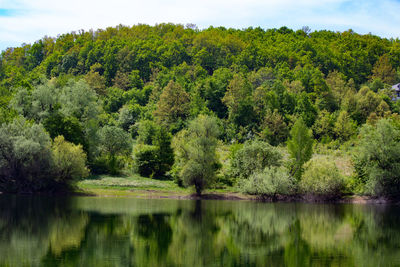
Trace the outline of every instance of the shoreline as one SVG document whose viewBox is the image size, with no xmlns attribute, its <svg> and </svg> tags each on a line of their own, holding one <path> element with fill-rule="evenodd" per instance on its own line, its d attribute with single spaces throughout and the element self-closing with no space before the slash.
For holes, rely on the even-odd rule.
<svg viewBox="0 0 400 267">
<path fill-rule="evenodd" d="M 124 190 L 106 189 L 94 189 L 77 192 L 77 195 L 83 196 L 102 197 L 127 197 L 145 199 L 171 199 L 194 200 L 222 200 L 245 201 L 250 201 L 272 203 L 307 203 L 330 204 L 365 204 L 388 205 L 399 205 L 400 203 L 399 199 L 393 199 L 382 197 L 365 196 L 355 195 L 347 195 L 339 197 L 311 196 L 313 195 L 291 195 L 287 196 L 281 195 L 272 197 L 270 196 L 261 196 L 251 195 L 235 192 L 206 192 L 201 195 L 198 195 L 194 193 L 185 193 L 174 191 L 152 190 L 142 190 L 138 189 Z"/>
<path fill-rule="evenodd" d="M 378 197 L 355 195 L 349 195 L 338 197 L 331 197 L 307 195 L 296 195 L 262 196 L 250 195 L 234 192 L 206 192 L 201 195 L 198 195 L 194 193 L 185 193 L 174 191 L 130 189 L 130 190 L 100 188 L 95 189 L 80 189 L 77 191 L 70 192 L 46 193 L 26 193 L 20 194 L 0 192 L 0 195 L 29 196 L 45 196 L 68 197 L 72 196 L 87 197 L 94 197 L 117 198 L 122 197 L 144 199 L 166 199 L 189 200 L 208 200 L 249 201 L 271 203 L 298 203 L 331 204 L 362 204 L 385 205 L 400 205 L 400 200 L 382 197 Z"/>
</svg>

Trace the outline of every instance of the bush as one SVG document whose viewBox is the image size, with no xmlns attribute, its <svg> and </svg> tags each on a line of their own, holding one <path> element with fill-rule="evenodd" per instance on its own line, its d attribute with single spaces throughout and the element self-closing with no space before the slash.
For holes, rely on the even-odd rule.
<svg viewBox="0 0 400 267">
<path fill-rule="evenodd" d="M 158 171 L 156 167 L 160 165 L 159 162 L 160 161 L 158 156 L 159 154 L 159 150 L 156 146 L 150 145 L 137 145 L 135 148 L 133 157 L 134 159 L 134 168 L 136 172 L 142 176 L 147 177 L 153 177 Z"/>
<path fill-rule="evenodd" d="M 23 119 L 17 119 L 8 125 L 4 124 L 0 126 L 0 190 L 5 192 L 24 193 L 31 193 L 41 191 L 50 191 L 67 189 L 72 182 L 77 179 L 88 175 L 88 170 L 85 165 L 86 157 L 81 145 L 75 145 L 64 140 L 64 137 L 60 136 L 55 139 L 52 146 L 50 138 L 41 125 L 33 124 L 27 122 Z"/>
<path fill-rule="evenodd" d="M 40 125 L 27 123 L 24 119 L 19 118 L 8 124 L 0 125 L 0 191 L 7 192 L 32 192 L 44 190 L 48 186 L 52 172 L 51 143 L 51 139 Z"/>
<path fill-rule="evenodd" d="M 245 179 L 249 177 L 252 173 L 257 172 L 262 172 L 266 167 L 277 166 L 281 165 L 282 156 L 278 149 L 265 142 L 259 141 L 249 141 L 251 142 L 246 142 L 242 148 L 234 153 L 231 163 L 231 167 L 232 175 L 239 178 Z"/>
<path fill-rule="evenodd" d="M 244 193 L 267 196 L 274 196 L 278 194 L 284 195 L 288 195 L 294 192 L 295 185 L 293 177 L 290 176 L 286 168 L 282 167 L 267 167 L 261 172 L 256 172 L 251 175 L 248 179 L 242 181 L 241 188 Z"/>
<path fill-rule="evenodd" d="M 174 152 L 171 146 L 171 135 L 166 129 L 150 121 L 143 121 L 139 123 L 138 140 L 139 144 L 135 149 L 133 154 L 135 170 L 141 175 L 147 177 L 161 177 L 166 175 L 168 171 L 170 171 L 174 161 Z"/>
<path fill-rule="evenodd" d="M 392 121 L 386 119 L 382 119 L 377 122 L 376 126 L 364 125 L 361 130 L 359 147 L 357 147 L 355 155 L 353 159 L 358 178 L 358 183 L 364 187 L 364 193 L 378 195 L 395 196 L 399 194 L 400 190 L 400 131 L 397 126 L 394 126 Z"/>
<path fill-rule="evenodd" d="M 300 191 L 303 193 L 310 194 L 319 195 L 336 196 L 341 194 L 344 188 L 344 180 L 334 162 L 329 161 L 326 157 L 319 157 L 311 160 L 305 165 L 305 170 L 299 184 Z"/>
<path fill-rule="evenodd" d="M 55 178 L 57 182 L 67 184 L 73 181 L 78 179 L 88 177 L 89 171 L 86 166 L 86 156 L 81 145 L 75 145 L 66 141 L 63 136 L 59 136 L 54 139 L 52 147 L 54 167 Z"/>
</svg>

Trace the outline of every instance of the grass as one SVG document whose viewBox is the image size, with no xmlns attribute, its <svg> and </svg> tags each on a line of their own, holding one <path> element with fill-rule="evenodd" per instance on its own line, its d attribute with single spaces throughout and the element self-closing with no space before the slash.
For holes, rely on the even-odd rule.
<svg viewBox="0 0 400 267">
<path fill-rule="evenodd" d="M 144 198 L 151 197 L 176 197 L 176 198 L 189 196 L 194 193 L 194 188 L 183 188 L 178 186 L 174 181 L 168 180 L 159 180 L 142 177 L 136 174 L 127 174 L 129 175 L 118 176 L 102 175 L 90 177 L 77 183 L 78 192 L 92 195 L 103 196 L 121 196 L 144 197 Z M 236 193 L 238 189 L 232 188 L 225 188 L 221 189 L 215 189 L 207 190 L 203 193 L 215 193 L 219 194 L 230 193 Z"/>
</svg>

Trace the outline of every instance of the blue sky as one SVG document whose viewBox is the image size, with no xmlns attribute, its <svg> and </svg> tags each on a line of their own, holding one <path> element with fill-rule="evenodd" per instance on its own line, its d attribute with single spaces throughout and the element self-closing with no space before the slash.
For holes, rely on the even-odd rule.
<svg viewBox="0 0 400 267">
<path fill-rule="evenodd" d="M 286 26 L 296 30 L 308 25 L 312 30 L 326 29 L 336 31 L 342 31 L 350 29 L 362 34 L 370 33 L 389 38 L 400 38 L 400 0 L 357 0 L 353 1 L 343 0 L 210 0 L 170 0 L 166 1 L 158 0 L 60 0 L 0 0 L 0 50 L 13 46 L 18 46 L 24 43 L 31 43 L 45 36 L 53 36 L 81 29 L 85 30 L 103 28 L 120 24 L 129 25 L 144 23 L 152 25 L 164 22 L 183 23 L 194 23 L 201 29 L 212 25 L 239 28 L 253 27 L 276 28 Z"/>
</svg>

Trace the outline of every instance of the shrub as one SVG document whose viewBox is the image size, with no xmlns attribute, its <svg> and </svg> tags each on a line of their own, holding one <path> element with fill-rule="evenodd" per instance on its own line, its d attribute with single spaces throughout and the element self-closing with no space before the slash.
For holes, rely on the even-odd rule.
<svg viewBox="0 0 400 267">
<path fill-rule="evenodd" d="M 89 171 L 86 166 L 86 156 L 81 145 L 75 145 L 72 143 L 65 141 L 64 136 L 59 136 L 54 139 L 52 147 L 54 166 L 55 179 L 58 182 L 66 184 L 78 179 L 88 177 Z"/>
<path fill-rule="evenodd" d="M 31 124 L 23 119 L 19 118 L 8 124 L 0 125 L 0 190 L 6 192 L 31 192 L 40 191 L 46 188 L 50 179 L 52 169 L 51 146 L 51 139 L 41 126 L 36 124 Z"/>
<path fill-rule="evenodd" d="M 168 171 L 170 171 L 174 161 L 174 152 L 171 146 L 171 135 L 165 128 L 150 121 L 143 121 L 139 123 L 139 133 L 138 140 L 139 144 L 136 148 L 133 155 L 135 168 L 137 172 L 143 176 L 150 177 L 161 177 L 166 175 Z"/>
<path fill-rule="evenodd" d="M 359 147 L 358 146 L 353 160 L 358 177 L 359 182 L 364 188 L 364 192 L 368 194 L 394 196 L 400 192 L 400 130 L 395 126 L 394 126 L 392 121 L 386 119 L 382 119 L 377 122 L 376 126 L 364 125 L 361 130 Z"/>
<path fill-rule="evenodd" d="M 265 142 L 259 141 L 249 141 L 251 142 L 246 142 L 242 148 L 234 153 L 231 163 L 232 176 L 247 179 L 253 172 L 261 172 L 267 167 L 276 166 L 280 166 L 282 158 L 282 156 L 278 149 Z"/>
<path fill-rule="evenodd" d="M 26 193 L 44 191 L 65 190 L 75 179 L 88 176 L 88 170 L 85 165 L 86 157 L 81 145 L 75 145 L 65 141 L 63 136 L 56 137 L 52 146 L 50 138 L 41 125 L 33 124 L 27 122 L 23 119 L 17 119 L 8 125 L 4 124 L 0 126 L 0 190 L 5 192 Z"/>
<path fill-rule="evenodd" d="M 157 167 L 159 164 L 159 160 L 158 153 L 159 155 L 159 150 L 156 146 L 150 145 L 137 145 L 135 148 L 133 157 L 135 162 L 134 165 L 135 171 L 142 176 L 147 177 L 153 177 L 157 171 L 156 165 Z"/>
<path fill-rule="evenodd" d="M 282 167 L 269 167 L 265 168 L 262 172 L 256 172 L 250 175 L 249 179 L 243 180 L 241 186 L 242 191 L 249 194 L 269 196 L 274 196 L 278 194 L 286 195 L 290 194 L 294 192 L 295 185 L 293 177 L 291 177 L 287 169 L 281 166 Z"/>
<path fill-rule="evenodd" d="M 130 154 L 131 150 L 131 139 L 129 135 L 122 129 L 118 127 L 114 126 L 105 126 L 99 130 L 99 134 L 100 148 L 101 152 L 108 158 L 107 163 L 108 171 L 112 174 L 117 174 L 119 171 L 119 166 L 122 164 L 117 156 L 125 156 Z"/>
<path fill-rule="evenodd" d="M 326 157 L 320 157 L 310 160 L 305 166 L 305 170 L 299 184 L 300 192 L 308 194 L 321 195 L 336 196 L 341 194 L 344 187 L 344 180 L 334 162 L 329 161 Z"/>
</svg>

